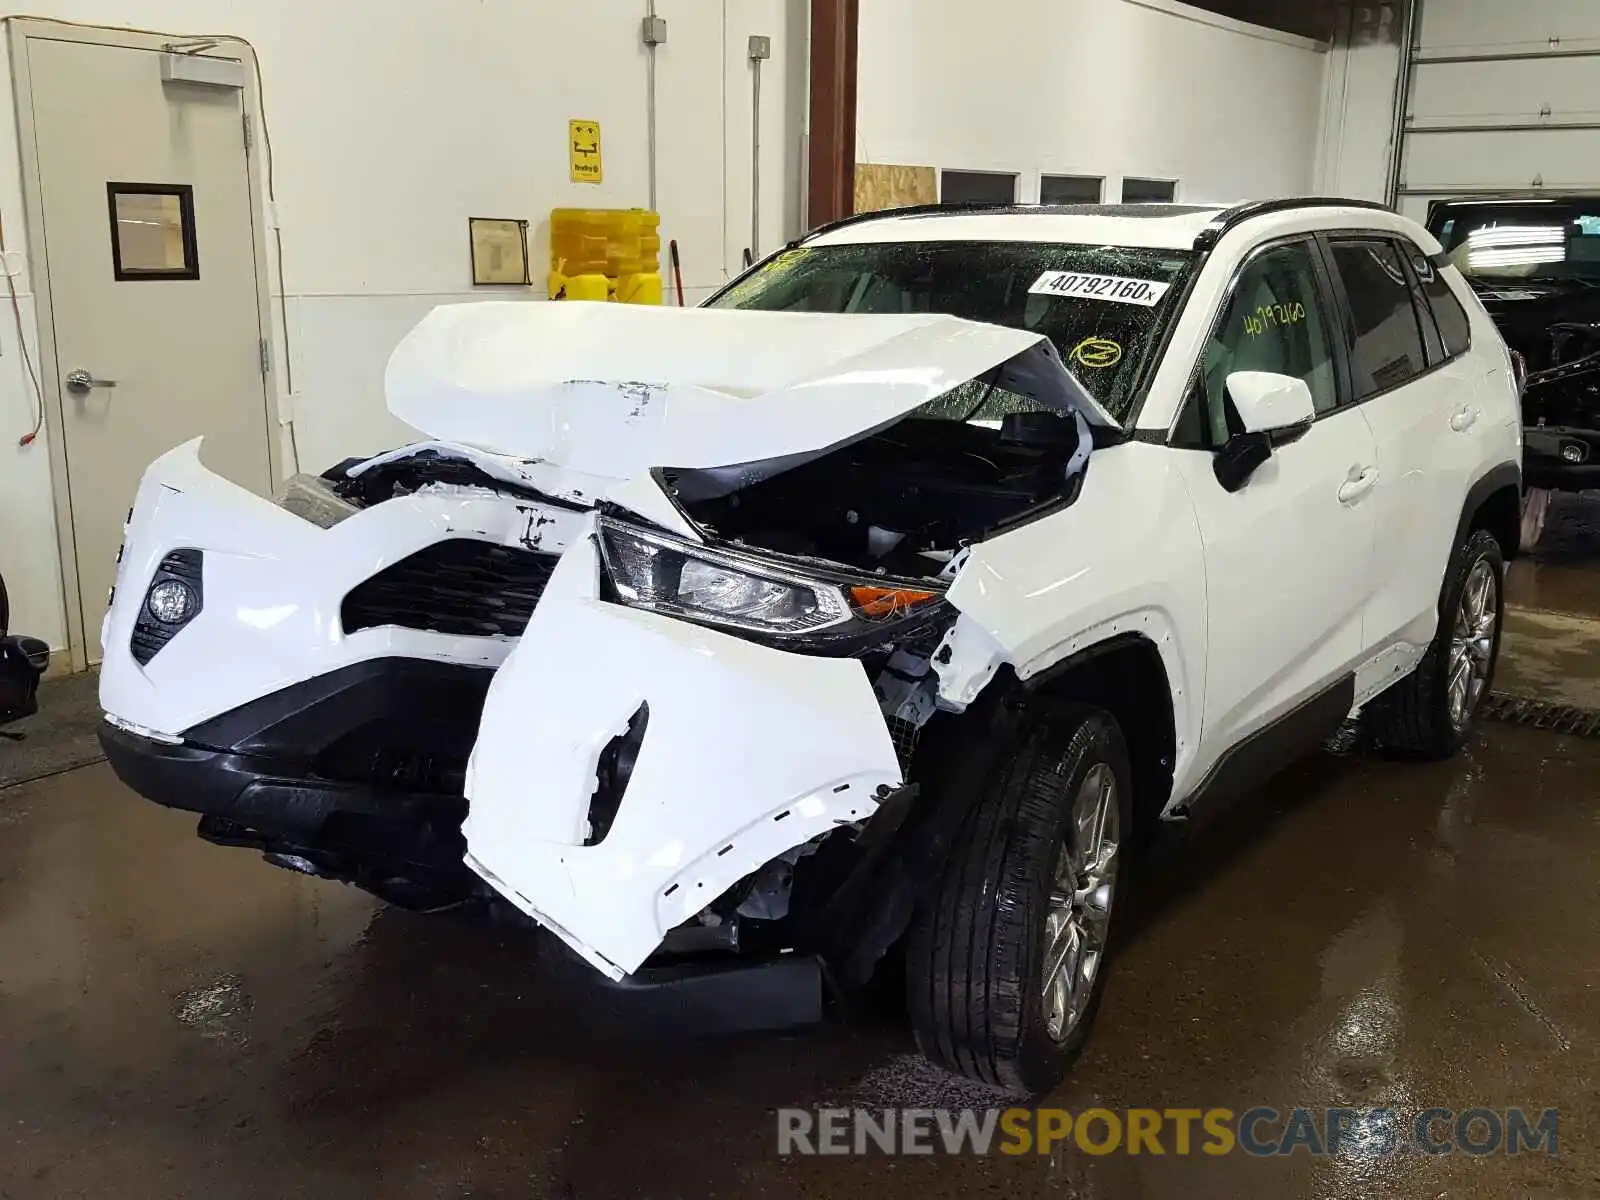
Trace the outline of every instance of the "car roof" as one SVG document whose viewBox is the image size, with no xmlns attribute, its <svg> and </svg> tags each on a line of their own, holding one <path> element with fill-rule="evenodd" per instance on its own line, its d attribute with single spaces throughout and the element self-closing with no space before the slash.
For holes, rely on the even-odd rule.
<svg viewBox="0 0 1600 1200">
<path fill-rule="evenodd" d="M 1206 249 L 1224 233 L 1250 220 L 1291 211 L 1328 209 L 1331 226 L 1339 209 L 1394 211 L 1385 206 L 1360 200 L 1297 198 L 1232 205 L 1135 204 L 1113 205 L 1016 205 L 994 206 L 926 205 L 878 213 L 860 214 L 824 226 L 799 241 L 815 246 L 899 242 L 997 241 L 1112 245 L 1177 250 Z"/>
</svg>

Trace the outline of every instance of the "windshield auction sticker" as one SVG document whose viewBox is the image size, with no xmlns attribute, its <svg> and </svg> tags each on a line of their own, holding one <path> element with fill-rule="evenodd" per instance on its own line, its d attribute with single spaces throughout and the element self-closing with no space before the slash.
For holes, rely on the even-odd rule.
<svg viewBox="0 0 1600 1200">
<path fill-rule="evenodd" d="M 1084 299 L 1090 299 L 1152 307 L 1159 303 L 1169 289 L 1170 284 L 1115 276 L 1069 271 L 1045 271 L 1029 288 L 1030 293 Z"/>
</svg>

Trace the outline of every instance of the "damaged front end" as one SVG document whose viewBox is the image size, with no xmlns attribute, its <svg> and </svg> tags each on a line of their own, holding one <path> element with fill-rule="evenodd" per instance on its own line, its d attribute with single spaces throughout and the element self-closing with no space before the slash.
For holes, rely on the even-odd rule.
<svg viewBox="0 0 1600 1200">
<path fill-rule="evenodd" d="M 277 863 L 429 906 L 494 891 L 615 981 L 677 956 L 822 952 L 867 970 L 893 940 L 907 903 L 870 886 L 909 819 L 933 723 L 971 705 L 1005 658 L 997 642 L 947 599 L 977 543 L 1075 500 L 1094 446 L 1121 435 L 1041 335 L 940 316 L 873 317 L 735 312 L 627 311 L 625 306 L 477 305 L 436 310 L 396 351 L 387 380 L 391 411 L 433 439 L 292 481 L 274 506 L 205 473 L 191 444 L 153 465 L 131 520 L 101 679 L 112 765 L 143 795 L 202 813 L 205 837 L 264 850 Z M 143 659 L 148 594 L 181 553 L 192 567 L 195 613 Z"/>
<path fill-rule="evenodd" d="M 734 429 L 715 436 L 773 452 L 753 459 L 667 436 L 638 475 L 606 489 L 587 530 L 566 549 L 521 640 L 492 682 L 466 780 L 468 864 L 501 894 L 614 980 L 678 952 L 857 951 L 823 921 L 907 814 L 920 738 L 937 712 L 964 710 L 998 667 L 997 647 L 946 600 L 974 542 L 1072 502 L 1096 440 L 1117 435 L 1042 337 L 945 318 L 781 317 L 783 328 L 812 337 L 838 330 L 943 328 L 959 349 L 940 355 L 935 343 L 866 352 L 848 370 L 727 405 Z M 668 425 L 690 402 L 683 388 L 630 386 L 631 416 Z M 698 313 L 747 330 L 772 323 L 773 314 Z M 789 428 L 759 427 L 748 415 L 771 405 L 770 423 L 791 403 Z M 615 462 L 582 453 L 590 474 L 619 473 Z M 806 426 L 831 429 L 832 444 L 813 445 Z"/>
</svg>

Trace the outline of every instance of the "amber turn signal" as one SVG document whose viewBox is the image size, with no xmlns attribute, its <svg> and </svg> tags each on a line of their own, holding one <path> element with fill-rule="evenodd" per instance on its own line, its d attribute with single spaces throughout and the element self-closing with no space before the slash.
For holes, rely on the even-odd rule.
<svg viewBox="0 0 1600 1200">
<path fill-rule="evenodd" d="M 852 601 L 862 615 L 872 617 L 890 616 L 936 599 L 940 593 L 912 589 L 857 586 L 849 588 Z"/>
</svg>

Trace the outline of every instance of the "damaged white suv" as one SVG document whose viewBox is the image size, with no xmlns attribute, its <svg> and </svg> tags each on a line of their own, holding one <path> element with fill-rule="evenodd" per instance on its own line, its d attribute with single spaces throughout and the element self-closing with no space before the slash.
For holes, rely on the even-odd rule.
<svg viewBox="0 0 1600 1200">
<path fill-rule="evenodd" d="M 946 1067 L 1024 1093 L 1055 1085 L 1088 1034 L 1141 832 L 1215 808 L 1362 713 L 1379 743 L 1416 755 L 1445 756 L 1461 746 L 1497 660 L 1504 562 L 1517 545 L 1522 429 L 1509 357 L 1485 312 L 1429 235 L 1407 219 L 1349 201 L 1300 201 L 1214 208 L 915 210 L 825 228 L 759 264 L 698 311 L 573 304 L 472 304 L 436 310 L 397 348 L 385 380 L 391 411 L 431 439 L 294 482 L 275 505 L 208 473 L 193 442 L 151 465 L 133 511 L 103 643 L 104 748 L 121 778 L 153 801 L 201 813 L 200 835 L 416 907 L 509 901 L 611 980 L 772 978 L 820 996 L 821 963 L 844 988 L 899 969 L 921 1048 Z"/>
</svg>

